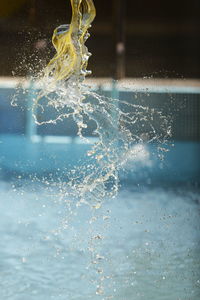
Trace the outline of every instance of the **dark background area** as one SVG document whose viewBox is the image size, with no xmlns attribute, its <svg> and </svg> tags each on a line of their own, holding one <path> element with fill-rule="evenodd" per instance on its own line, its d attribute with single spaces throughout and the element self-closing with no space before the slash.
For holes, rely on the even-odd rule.
<svg viewBox="0 0 200 300">
<path fill-rule="evenodd" d="M 180 1 L 173 0 L 162 1 L 158 0 L 146 1 L 122 0 L 123 6 L 126 6 L 125 25 L 125 73 L 126 77 L 143 77 L 145 76 L 177 78 L 200 78 L 200 0 Z M 51 38 L 54 28 L 62 24 L 70 23 L 71 13 L 70 0 L 21 0 L 22 4 L 9 12 L 5 10 L 5 1 L 0 0 L 0 76 L 10 76 L 14 74 L 19 76 L 23 76 L 38 70 L 47 63 L 54 53 L 53 47 L 51 43 Z M 114 76 L 116 68 L 116 33 L 121 23 L 121 19 L 116 22 L 116 18 L 114 13 L 118 0 L 94 0 L 97 11 L 97 16 L 90 31 L 91 36 L 87 43 L 88 48 L 93 54 L 89 63 L 89 67 L 93 72 L 93 76 L 98 77 L 109 77 Z M 46 44 L 46 48 L 41 46 Z M 13 1 L 7 0 L 8 3 Z"/>
</svg>

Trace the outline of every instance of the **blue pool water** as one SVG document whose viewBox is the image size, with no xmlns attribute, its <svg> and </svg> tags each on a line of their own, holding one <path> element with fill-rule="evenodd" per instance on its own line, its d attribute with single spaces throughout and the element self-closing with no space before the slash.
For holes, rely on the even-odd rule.
<svg viewBox="0 0 200 300">
<path fill-rule="evenodd" d="M 68 300 L 105 299 L 128 300 L 145 300 L 149 299 L 162 300 L 200 300 L 200 262 L 199 257 L 200 223 L 199 219 L 200 209 L 200 200 L 199 191 L 183 187 L 174 189 L 131 187 L 122 190 L 116 199 L 108 199 L 98 210 L 92 209 L 87 205 L 76 207 L 76 200 L 67 198 L 64 194 L 63 184 L 49 185 L 26 182 L 9 182 L 1 181 L 0 189 L 0 300 L 35 300 L 54 299 Z"/>
<path fill-rule="evenodd" d="M 183 88 L 177 90 L 161 88 L 140 90 L 119 90 L 119 98 L 137 104 L 160 110 L 168 117 L 174 116 L 172 124 L 172 138 L 169 142 L 169 151 L 165 153 L 163 161 L 158 155 L 158 142 L 133 144 L 127 154 L 127 164 L 122 166 L 126 172 L 120 172 L 120 180 L 124 186 L 117 197 L 112 199 L 100 198 L 104 201 L 101 206 L 97 203 L 80 203 L 66 195 L 67 172 L 77 166 L 81 159 L 87 165 L 86 153 L 94 144 L 96 138 L 92 136 L 93 124 L 89 123 L 85 134 L 91 141 L 88 145 L 75 136 L 76 132 L 74 123 L 66 120 L 55 125 L 35 126 L 30 109 L 31 89 L 26 96 L 21 92 L 18 106 L 11 106 L 10 102 L 15 90 L 13 85 L 2 83 L 0 94 L 0 236 L 0 300 L 87 300 L 91 299 L 110 300 L 200 300 L 200 294 L 200 198 L 199 187 L 200 171 L 199 90 Z M 145 130 L 139 126 L 139 136 Z M 111 91 L 105 90 L 107 96 Z M 159 129 L 159 121 L 155 128 Z"/>
</svg>

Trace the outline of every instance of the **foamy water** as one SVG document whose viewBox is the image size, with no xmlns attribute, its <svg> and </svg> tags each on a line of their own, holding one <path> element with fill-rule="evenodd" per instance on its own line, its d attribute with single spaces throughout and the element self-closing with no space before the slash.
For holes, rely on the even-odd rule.
<svg viewBox="0 0 200 300">
<path fill-rule="evenodd" d="M 199 232 L 200 227 L 199 218 L 199 191 L 186 190 L 182 188 L 173 190 L 157 188 L 153 189 L 133 189 L 129 188 L 121 192 L 116 199 L 107 199 L 103 206 L 97 210 L 92 209 L 88 205 L 76 206 L 77 202 L 64 196 L 61 200 L 58 187 L 50 188 L 34 184 L 21 185 L 6 183 L 1 183 L 0 196 L 0 228 L 1 232 L 0 247 L 1 268 L 0 277 L 1 299 L 23 300 L 28 299 L 117 299 L 121 300 L 144 299 L 165 299 L 198 300 L 200 284 L 199 247 Z"/>
</svg>

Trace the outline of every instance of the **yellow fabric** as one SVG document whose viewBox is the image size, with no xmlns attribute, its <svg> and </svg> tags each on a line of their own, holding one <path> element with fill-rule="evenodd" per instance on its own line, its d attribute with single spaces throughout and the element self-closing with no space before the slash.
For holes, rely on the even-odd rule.
<svg viewBox="0 0 200 300">
<path fill-rule="evenodd" d="M 59 27 L 55 29 L 53 34 L 52 41 L 57 53 L 49 63 L 45 71 L 47 76 L 53 77 L 55 81 L 67 79 L 73 74 L 78 75 L 83 74 L 87 75 L 86 66 L 87 68 L 88 59 L 90 55 L 88 51 L 86 46 L 84 45 L 88 35 L 87 31 L 91 23 L 95 19 L 96 11 L 94 5 L 93 0 L 70 0 L 72 8 L 72 17 L 70 25 L 64 25 Z"/>
</svg>

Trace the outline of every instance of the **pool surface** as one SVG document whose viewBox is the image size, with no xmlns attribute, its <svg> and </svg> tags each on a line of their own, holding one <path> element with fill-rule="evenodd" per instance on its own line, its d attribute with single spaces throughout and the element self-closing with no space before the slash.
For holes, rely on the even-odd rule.
<svg viewBox="0 0 200 300">
<path fill-rule="evenodd" d="M 144 299 L 167 300 L 175 299 L 184 300 L 199 300 L 200 292 L 200 263 L 199 256 L 200 224 L 199 220 L 200 208 L 200 198 L 198 190 L 182 188 L 171 189 L 139 187 L 128 187 L 120 192 L 119 196 L 115 199 L 107 200 L 99 210 L 94 210 L 85 204 L 76 208 L 76 201 L 63 196 L 61 188 L 20 181 L 14 182 L 0 182 L 0 228 L 1 232 L 0 247 L 0 286 L 1 294 L 0 299 L 12 300 L 77 299 L 95 299 L 140 300 Z"/>
</svg>

